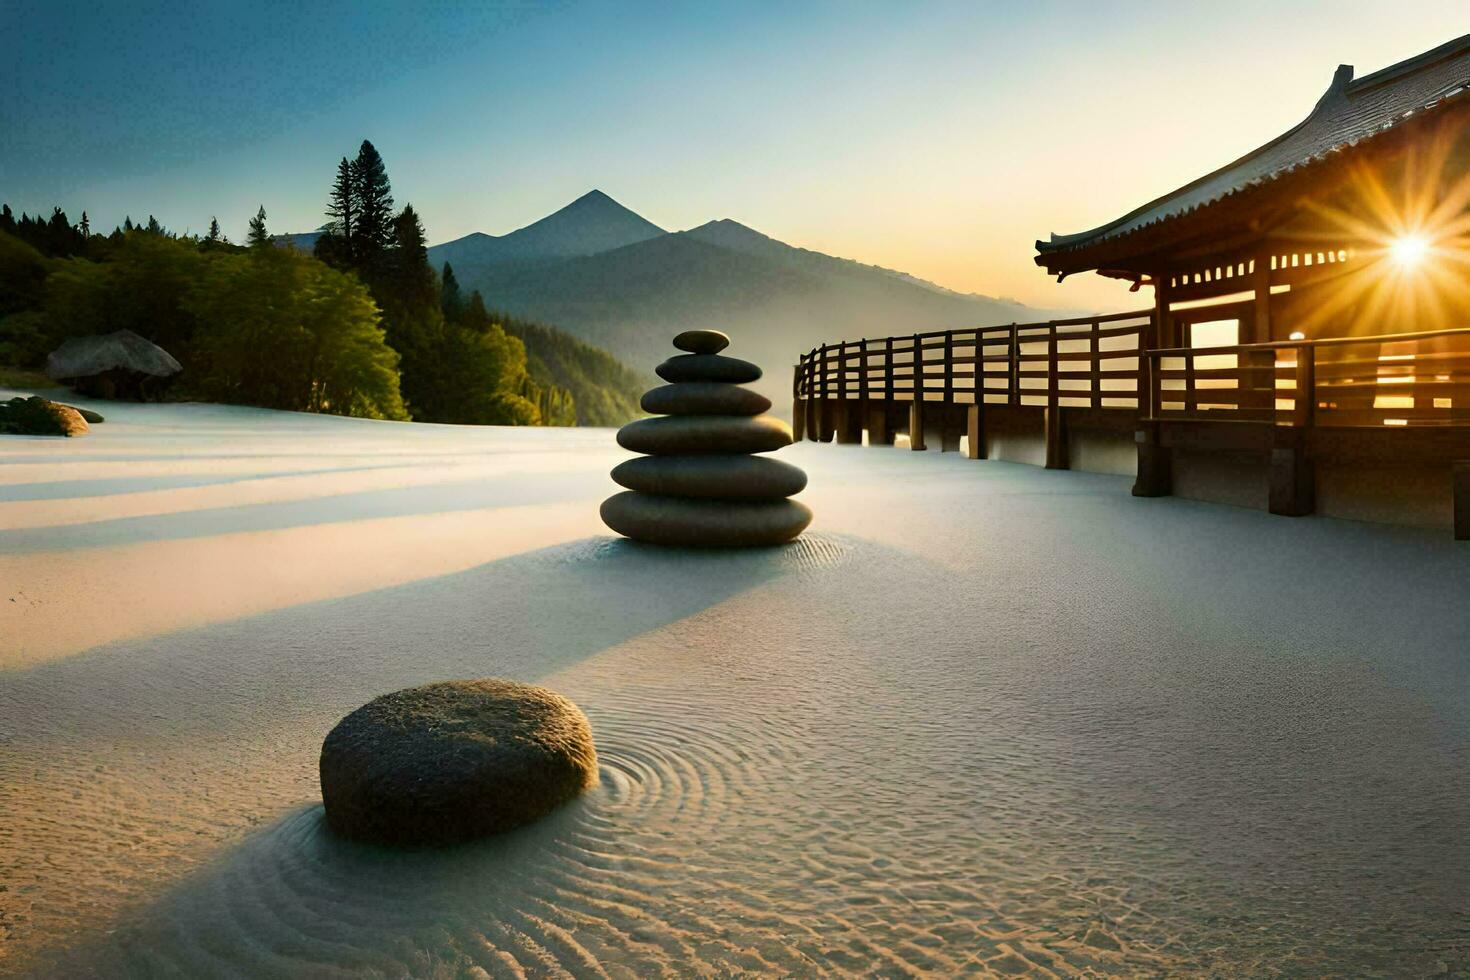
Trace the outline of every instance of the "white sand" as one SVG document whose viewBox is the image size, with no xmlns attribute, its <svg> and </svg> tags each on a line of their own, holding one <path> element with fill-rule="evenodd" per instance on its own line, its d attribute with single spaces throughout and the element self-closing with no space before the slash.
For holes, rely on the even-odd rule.
<svg viewBox="0 0 1470 980">
<path fill-rule="evenodd" d="M 997 971 L 1419 974 L 1470 969 L 1470 847 L 1470 549 L 1444 534 L 1129 497 L 1125 480 L 924 453 L 803 444 L 781 454 L 809 470 L 816 523 L 799 546 L 734 555 L 666 552 L 612 540 L 595 516 L 618 453 L 609 432 L 407 426 L 216 407 L 103 405 L 109 420 L 81 440 L 0 439 L 0 972 L 115 975 L 382 975 L 952 973 Z M 434 679 L 495 674 L 548 683 L 579 701 L 595 724 L 603 785 L 546 822 L 506 838 L 448 852 L 391 853 L 338 843 L 323 833 L 314 765 L 322 736 L 340 716 L 377 693 Z"/>
</svg>

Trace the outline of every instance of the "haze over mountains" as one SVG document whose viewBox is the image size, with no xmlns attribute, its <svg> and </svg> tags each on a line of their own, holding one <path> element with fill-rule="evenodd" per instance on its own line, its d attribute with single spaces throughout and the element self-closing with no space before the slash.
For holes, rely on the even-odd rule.
<svg viewBox="0 0 1470 980">
<path fill-rule="evenodd" d="M 761 363 L 768 376 L 755 386 L 784 401 L 789 388 L 789 369 L 799 355 L 822 342 L 946 328 L 1043 319 L 1055 314 L 1001 299 L 958 293 L 902 273 L 787 245 L 729 219 L 716 220 L 684 232 L 666 232 L 596 189 L 545 218 L 504 236 L 476 233 L 428 249 L 435 268 L 448 261 L 465 290 L 479 289 L 489 307 L 557 326 L 608 351 L 636 369 L 647 371 L 672 352 L 669 342 L 674 333 L 696 327 L 713 327 L 733 334 L 731 353 Z"/>
</svg>

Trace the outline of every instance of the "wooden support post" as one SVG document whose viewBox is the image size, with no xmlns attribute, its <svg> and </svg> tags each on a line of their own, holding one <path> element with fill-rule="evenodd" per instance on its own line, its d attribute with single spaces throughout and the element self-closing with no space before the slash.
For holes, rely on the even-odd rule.
<svg viewBox="0 0 1470 980">
<path fill-rule="evenodd" d="M 910 447 L 911 451 L 922 451 L 926 449 L 924 434 L 924 358 L 921 339 L 917 333 L 913 337 L 913 399 L 910 404 L 910 414 L 909 427 Z"/>
<path fill-rule="evenodd" d="M 1045 411 L 1045 440 L 1046 454 L 1045 469 L 1068 469 L 1069 465 L 1066 428 L 1060 401 L 1060 389 L 1057 326 L 1052 323 L 1048 335 L 1048 374 L 1047 403 Z"/>
<path fill-rule="evenodd" d="M 1155 497 L 1171 495 L 1172 489 L 1172 465 L 1171 450 L 1160 443 L 1158 423 L 1145 421 L 1141 424 L 1135 434 L 1137 453 L 1137 470 L 1135 482 L 1132 488 L 1132 496 Z"/>
<path fill-rule="evenodd" d="M 1248 342 L 1243 337 L 1241 342 L 1265 343 L 1272 340 L 1273 328 L 1270 307 L 1270 256 L 1268 248 L 1262 247 L 1255 253 L 1252 275 L 1254 293 L 1252 339 Z"/>
<path fill-rule="evenodd" d="M 868 445 L 873 446 L 893 446 L 894 436 L 889 420 L 889 407 L 892 403 L 887 400 L 869 402 L 868 413 Z"/>
<path fill-rule="evenodd" d="M 1269 509 L 1271 513 L 1289 516 L 1303 516 L 1315 510 L 1315 485 L 1313 464 L 1306 454 L 1307 435 L 1315 420 L 1315 348 L 1309 343 L 1296 347 L 1296 373 L 1291 426 L 1273 426 L 1269 481 Z"/>
<path fill-rule="evenodd" d="M 1049 404 L 1045 410 L 1045 438 L 1046 456 L 1045 469 L 1069 469 L 1068 433 L 1064 415 L 1065 409 L 1055 404 Z"/>
<path fill-rule="evenodd" d="M 962 431 L 960 416 L 960 406 L 945 404 L 941 406 L 941 452 L 960 452 Z"/>
<path fill-rule="evenodd" d="M 1090 341 L 1090 373 L 1091 407 L 1099 410 L 1102 406 L 1102 393 L 1100 369 L 1101 352 L 1100 348 L 1099 323 L 1095 321 L 1091 324 Z"/>
<path fill-rule="evenodd" d="M 967 434 L 968 440 L 967 455 L 969 459 L 987 459 L 987 449 L 985 441 L 984 420 L 984 406 L 983 401 L 978 400 L 975 404 L 968 406 L 967 413 Z M 977 400 L 984 397 L 977 394 Z"/>
<path fill-rule="evenodd" d="M 1452 463 L 1452 483 L 1454 526 L 1454 539 L 1462 541 L 1470 541 L 1470 460 L 1463 460 Z"/>
<path fill-rule="evenodd" d="M 1008 354 L 1009 358 L 1007 367 L 1008 375 L 1008 403 L 1012 406 L 1020 405 L 1019 350 L 1019 338 L 1017 324 L 1013 323 L 1010 327 L 1010 334 Z"/>
<path fill-rule="evenodd" d="M 1269 486 L 1269 512 L 1285 516 L 1304 516 L 1312 513 L 1315 508 L 1315 484 L 1312 462 L 1305 456 L 1305 430 L 1296 427 L 1278 426 L 1273 429 L 1273 443 L 1270 453 Z"/>
<path fill-rule="evenodd" d="M 805 415 L 806 403 L 802 398 L 796 397 L 793 402 L 792 430 L 793 434 L 793 441 L 800 441 L 804 438 L 806 427 Z"/>
</svg>

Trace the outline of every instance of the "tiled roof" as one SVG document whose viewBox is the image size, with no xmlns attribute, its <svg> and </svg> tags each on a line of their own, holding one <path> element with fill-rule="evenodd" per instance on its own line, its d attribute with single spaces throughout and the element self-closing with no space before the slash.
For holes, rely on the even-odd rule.
<svg viewBox="0 0 1470 980">
<path fill-rule="evenodd" d="M 1470 33 L 1429 51 L 1354 81 L 1351 66 L 1340 66 L 1328 90 L 1303 122 L 1270 142 L 1222 168 L 1098 228 L 1069 235 L 1052 235 L 1049 241 L 1036 243 L 1039 265 L 1046 254 L 1079 249 L 1105 242 L 1204 207 L 1247 189 L 1266 183 L 1386 132 L 1413 115 L 1446 102 L 1470 97 Z"/>
</svg>

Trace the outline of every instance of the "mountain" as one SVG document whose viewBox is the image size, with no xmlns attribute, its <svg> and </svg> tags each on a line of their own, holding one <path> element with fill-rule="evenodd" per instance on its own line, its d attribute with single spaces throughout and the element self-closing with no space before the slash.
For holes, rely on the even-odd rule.
<svg viewBox="0 0 1470 980">
<path fill-rule="evenodd" d="M 668 234 L 664 230 L 623 206 L 599 190 L 593 190 L 552 214 L 504 236 L 475 233 L 435 247 L 433 259 L 438 264 L 448 261 L 458 272 L 462 268 L 467 271 L 505 263 L 531 263 L 595 254 Z"/>
<path fill-rule="evenodd" d="M 526 347 L 528 372 L 538 385 L 560 387 L 572 393 L 578 426 L 618 426 L 642 415 L 638 400 L 648 385 L 644 375 L 631 369 L 607 353 L 555 328 L 511 317 L 499 317 L 505 330 L 523 341 Z"/>
<path fill-rule="evenodd" d="M 789 398 L 791 368 L 800 354 L 824 342 L 940 329 L 1045 319 L 1051 314 L 1005 300 L 954 292 L 899 272 L 790 246 L 729 219 L 714 221 L 686 232 L 664 233 L 610 199 L 595 203 L 591 228 L 602 228 L 601 214 L 615 214 L 630 241 L 599 251 L 556 257 L 543 245 L 539 253 L 495 251 L 499 246 L 469 250 L 467 242 L 503 242 L 557 219 L 555 241 L 588 244 L 594 235 L 580 233 L 576 208 L 593 194 L 550 217 L 504 237 L 473 236 L 429 249 L 435 267 L 449 260 L 464 289 L 479 289 L 490 307 L 551 324 L 606 350 L 625 363 L 648 372 L 672 352 L 668 341 L 676 332 L 696 327 L 712 327 L 732 333 L 731 353 L 763 364 L 767 376 L 754 386 L 782 404 Z"/>
</svg>

